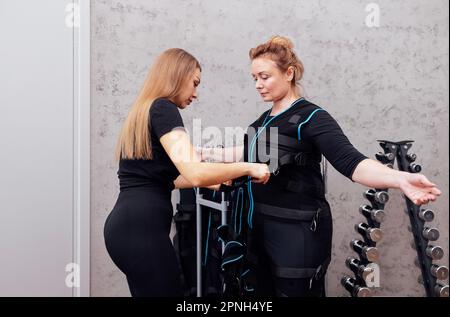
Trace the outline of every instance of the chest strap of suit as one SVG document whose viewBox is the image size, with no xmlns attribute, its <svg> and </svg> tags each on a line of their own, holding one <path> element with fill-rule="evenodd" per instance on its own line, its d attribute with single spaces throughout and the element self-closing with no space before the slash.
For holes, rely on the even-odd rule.
<svg viewBox="0 0 450 317">
<path fill-rule="evenodd" d="M 281 156 L 278 161 L 279 163 L 279 167 L 281 167 L 288 164 L 293 164 L 297 166 L 310 166 L 316 164 L 320 162 L 317 157 L 317 156 L 311 153 L 304 152 L 300 152 L 298 153 L 289 153 Z"/>
<path fill-rule="evenodd" d="M 276 158 L 277 166 L 274 173 L 277 174 L 281 167 L 285 165 L 292 164 L 298 166 L 311 166 L 320 163 L 322 157 L 312 152 L 313 148 L 309 144 L 305 143 L 301 143 L 296 139 L 279 134 L 278 137 L 278 145 L 270 143 L 269 147 L 278 149 L 274 153 L 281 152 L 278 158 Z M 272 154 L 272 151 L 268 152 Z"/>
</svg>

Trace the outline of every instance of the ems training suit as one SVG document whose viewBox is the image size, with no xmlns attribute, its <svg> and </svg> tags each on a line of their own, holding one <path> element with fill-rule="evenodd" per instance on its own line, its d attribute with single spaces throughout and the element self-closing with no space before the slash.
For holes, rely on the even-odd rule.
<svg viewBox="0 0 450 317">
<path fill-rule="evenodd" d="M 248 182 L 247 189 L 251 206 L 247 219 L 250 229 L 248 242 L 256 278 L 255 293 L 259 296 L 325 296 L 324 287 L 324 279 L 327 267 L 330 261 L 332 241 L 332 220 L 329 205 L 325 198 L 323 180 L 320 167 L 321 153 L 342 174 L 350 179 L 357 165 L 363 160 L 367 158 L 353 147 L 337 123 L 328 112 L 300 97 L 285 111 L 273 117 L 269 116 L 271 110 L 266 111 L 258 120 L 251 124 L 249 131 L 256 131 L 246 135 L 244 143 L 244 159 L 248 162 L 265 162 L 258 153 L 268 153 L 275 145 L 271 127 L 278 127 L 278 152 L 277 157 L 280 167 L 265 185 Z M 293 152 L 301 153 L 295 158 L 291 157 Z M 267 147 L 261 150 L 260 146 Z"/>
<path fill-rule="evenodd" d="M 151 297 L 160 296 L 183 296 L 180 276 L 180 271 L 175 252 L 169 236 L 173 213 L 171 198 L 171 192 L 174 188 L 173 182 L 180 174 L 160 143 L 160 138 L 165 134 L 173 130 L 184 126 L 177 106 L 168 100 L 164 99 L 157 99 L 150 108 L 150 129 L 153 160 L 120 160 L 118 175 L 120 182 L 120 194 L 114 207 L 106 221 L 104 229 L 104 236 L 107 250 L 113 261 L 126 276 L 132 297 L 145 296 Z"/>
</svg>

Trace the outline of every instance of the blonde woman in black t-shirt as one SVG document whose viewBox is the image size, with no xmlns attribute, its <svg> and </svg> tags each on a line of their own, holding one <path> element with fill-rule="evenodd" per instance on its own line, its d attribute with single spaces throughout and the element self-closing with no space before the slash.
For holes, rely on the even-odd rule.
<svg viewBox="0 0 450 317">
<path fill-rule="evenodd" d="M 201 80 L 201 66 L 194 57 L 182 49 L 169 49 L 160 55 L 154 64 L 125 122 L 119 138 L 117 149 L 119 164 L 118 176 L 120 181 L 120 193 L 116 203 L 105 224 L 104 233 L 106 247 L 113 261 L 126 276 L 132 296 L 183 296 L 179 269 L 174 250 L 169 237 L 172 216 L 171 191 L 175 188 L 183 188 L 212 186 L 242 176 L 251 176 L 253 182 L 265 184 L 269 180 L 270 173 L 266 164 L 250 163 L 203 163 L 195 151 L 184 128 L 179 109 L 184 109 L 197 98 L 197 88 Z"/>
</svg>

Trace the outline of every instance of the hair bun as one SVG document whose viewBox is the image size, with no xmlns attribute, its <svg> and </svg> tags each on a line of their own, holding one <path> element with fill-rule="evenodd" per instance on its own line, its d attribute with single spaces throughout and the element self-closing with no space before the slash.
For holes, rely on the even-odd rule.
<svg viewBox="0 0 450 317">
<path fill-rule="evenodd" d="M 293 50 L 294 46 L 293 42 L 289 39 L 285 37 L 281 36 L 273 36 L 269 41 L 270 44 L 275 44 L 280 45 L 290 50 Z"/>
</svg>

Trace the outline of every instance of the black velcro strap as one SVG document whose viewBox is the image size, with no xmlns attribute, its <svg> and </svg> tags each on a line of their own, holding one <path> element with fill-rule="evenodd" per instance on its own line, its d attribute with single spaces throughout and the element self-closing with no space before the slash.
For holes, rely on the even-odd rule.
<svg viewBox="0 0 450 317">
<path fill-rule="evenodd" d="M 315 268 L 300 268 L 280 267 L 272 266 L 272 269 L 275 275 L 280 278 L 309 278 L 318 280 L 322 278 L 325 274 L 329 264 L 331 260 L 331 257 L 327 257 L 324 261 L 319 267 Z"/>
<path fill-rule="evenodd" d="M 304 152 L 300 152 L 296 154 L 295 153 L 294 161 L 297 166 L 310 166 L 315 164 L 319 164 L 321 160 L 321 156 L 314 155 L 313 153 Z"/>
<path fill-rule="evenodd" d="M 301 118 L 302 117 L 298 114 L 296 114 L 292 116 L 288 122 L 296 125 L 298 124 Z"/>
<path fill-rule="evenodd" d="M 311 166 L 315 164 L 319 164 L 320 163 L 320 159 L 315 155 L 311 153 L 304 152 L 301 152 L 297 153 L 290 153 L 283 155 L 281 155 L 280 159 L 278 161 L 280 167 L 287 164 L 293 164 L 297 166 Z"/>
<path fill-rule="evenodd" d="M 314 217 L 317 214 L 318 210 L 302 210 L 285 208 L 276 206 L 259 203 L 255 203 L 255 210 L 263 214 L 280 218 L 304 221 L 311 221 Z"/>
<path fill-rule="evenodd" d="M 294 162 L 295 155 L 290 153 L 282 156 L 281 156 L 279 160 L 278 161 L 279 167 L 281 167 L 288 164 L 294 164 L 295 160 Z"/>
</svg>

